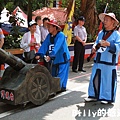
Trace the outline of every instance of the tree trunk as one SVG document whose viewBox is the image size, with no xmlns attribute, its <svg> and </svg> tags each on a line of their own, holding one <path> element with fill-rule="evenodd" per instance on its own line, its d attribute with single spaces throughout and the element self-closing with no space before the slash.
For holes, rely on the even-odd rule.
<svg viewBox="0 0 120 120">
<path fill-rule="evenodd" d="M 31 0 L 28 0 L 28 8 L 27 12 L 28 10 L 27 16 L 28 14 L 28 25 L 29 23 L 32 19 L 32 4 Z"/>
<path fill-rule="evenodd" d="M 80 9 L 81 11 L 85 11 L 86 7 L 86 4 L 87 0 L 81 0 L 81 4 Z"/>
<path fill-rule="evenodd" d="M 83 15 L 86 19 L 85 26 L 89 35 L 90 33 L 92 36 L 96 35 L 97 30 L 96 32 L 96 30 L 98 26 L 98 21 L 96 7 L 96 0 L 82 0 L 81 2 L 81 6 L 80 10 L 82 11 L 81 15 Z"/>
</svg>

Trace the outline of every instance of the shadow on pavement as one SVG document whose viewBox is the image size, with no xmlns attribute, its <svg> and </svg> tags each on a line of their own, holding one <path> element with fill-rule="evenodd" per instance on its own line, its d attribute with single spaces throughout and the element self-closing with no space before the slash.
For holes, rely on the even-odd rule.
<svg viewBox="0 0 120 120">
<path fill-rule="evenodd" d="M 75 117 L 76 120 L 98 120 L 102 117 L 106 118 L 111 114 L 113 113 L 110 112 L 111 108 L 115 105 L 111 104 L 102 104 L 99 102 L 85 102 L 84 105 L 85 106 L 77 105 L 76 106 L 78 112 L 74 111 L 77 113 L 74 113 Z"/>
</svg>

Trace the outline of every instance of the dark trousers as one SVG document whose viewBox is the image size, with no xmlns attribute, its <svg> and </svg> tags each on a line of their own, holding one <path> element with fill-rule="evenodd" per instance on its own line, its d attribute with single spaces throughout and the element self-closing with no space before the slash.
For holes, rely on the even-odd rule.
<svg viewBox="0 0 120 120">
<path fill-rule="evenodd" d="M 77 70 L 77 66 L 79 62 L 79 65 L 78 70 L 82 70 L 83 68 L 84 59 L 85 49 L 85 45 L 84 47 L 80 41 L 79 43 L 76 39 L 74 46 L 74 57 L 72 66 L 72 70 Z"/>
</svg>

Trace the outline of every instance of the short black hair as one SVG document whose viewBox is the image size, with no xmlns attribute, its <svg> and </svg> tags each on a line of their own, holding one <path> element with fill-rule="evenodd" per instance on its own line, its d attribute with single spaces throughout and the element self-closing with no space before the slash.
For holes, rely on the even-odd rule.
<svg viewBox="0 0 120 120">
<path fill-rule="evenodd" d="M 41 16 L 37 16 L 35 19 L 35 23 L 36 22 L 39 20 L 41 20 Z"/>
<path fill-rule="evenodd" d="M 50 23 L 50 19 L 46 17 L 44 19 L 43 17 L 43 22 L 44 22 L 48 20 Z"/>
</svg>

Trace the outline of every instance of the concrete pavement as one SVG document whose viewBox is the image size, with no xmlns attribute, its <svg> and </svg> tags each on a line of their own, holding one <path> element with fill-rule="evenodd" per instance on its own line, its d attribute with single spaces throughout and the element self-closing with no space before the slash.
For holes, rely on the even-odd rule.
<svg viewBox="0 0 120 120">
<path fill-rule="evenodd" d="M 84 102 L 84 98 L 87 97 L 88 94 L 87 94 L 91 70 L 93 63 L 91 62 L 84 64 L 84 69 L 88 72 L 83 73 L 77 72 L 79 73 L 73 73 L 70 68 L 70 73 L 67 87 L 67 91 L 60 94 L 59 94 L 53 98 L 52 98 L 42 106 L 34 106 L 30 107 L 29 105 L 25 106 L 28 108 L 23 109 L 19 109 L 13 112 L 14 111 L 8 111 L 12 113 L 7 116 L 0 119 L 3 120 L 120 120 L 120 67 L 117 68 L 118 78 L 118 85 L 116 98 L 116 102 L 112 104 L 110 104 L 104 105 L 99 102 L 92 102 L 86 103 Z M 10 107 L 9 104 L 8 107 Z M 1 105 L 0 107 L 1 109 Z M 1 113 L 0 115 L 1 117 Z"/>
</svg>

